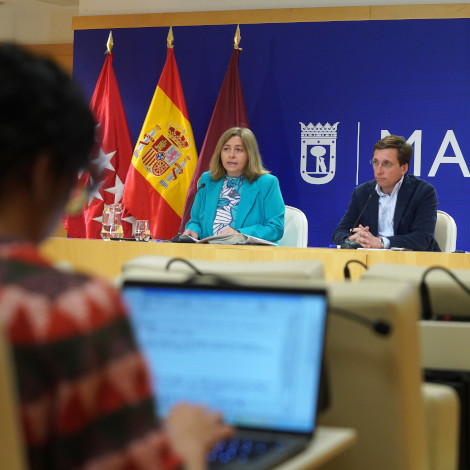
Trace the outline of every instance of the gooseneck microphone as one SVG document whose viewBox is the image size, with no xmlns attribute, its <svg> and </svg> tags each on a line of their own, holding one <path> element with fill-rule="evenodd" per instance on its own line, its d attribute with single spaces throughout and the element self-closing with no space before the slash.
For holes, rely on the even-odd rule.
<svg viewBox="0 0 470 470">
<path fill-rule="evenodd" d="M 470 290 L 453 272 L 448 269 L 441 266 L 431 266 L 423 273 L 419 287 L 422 305 L 422 318 L 425 320 L 430 320 L 434 318 L 431 306 L 431 302 L 429 289 L 425 281 L 428 274 L 432 271 L 438 270 L 442 271 L 448 275 L 461 287 L 463 291 L 470 295 Z"/>
<path fill-rule="evenodd" d="M 341 245 L 340 245 L 342 249 L 354 249 L 361 248 L 362 246 L 359 242 L 353 241 L 346 239 L 346 241 L 345 239 Z M 351 233 L 353 230 L 358 224 L 362 215 L 367 207 L 375 192 L 375 191 L 376 190 L 372 191 L 368 198 L 359 215 L 350 230 Z"/>
<path fill-rule="evenodd" d="M 194 242 L 194 240 L 186 235 L 182 234 L 182 231 L 184 231 L 185 222 L 189 213 L 191 210 L 195 199 L 199 190 L 206 186 L 203 182 L 197 189 L 194 196 L 193 203 L 188 207 L 183 215 L 179 229 L 178 234 L 174 237 L 172 238 L 171 242 L 176 243 L 190 243 Z"/>
<path fill-rule="evenodd" d="M 330 306 L 328 310 L 332 313 L 363 325 L 369 328 L 376 333 L 382 336 L 388 336 L 392 331 L 392 326 L 386 321 L 377 319 L 375 320 L 369 319 L 349 310 L 337 307 Z"/>
<path fill-rule="evenodd" d="M 349 281 L 351 280 L 351 276 L 349 266 L 349 264 L 356 263 L 360 265 L 365 268 L 366 271 L 368 268 L 368 266 L 360 260 L 352 259 L 348 261 L 347 261 L 344 267 L 344 276 L 345 280 Z"/>
</svg>

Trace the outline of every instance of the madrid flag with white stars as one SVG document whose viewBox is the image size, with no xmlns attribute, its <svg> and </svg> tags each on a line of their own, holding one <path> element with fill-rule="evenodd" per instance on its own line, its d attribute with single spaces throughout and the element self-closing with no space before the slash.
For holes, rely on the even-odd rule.
<svg viewBox="0 0 470 470">
<path fill-rule="evenodd" d="M 93 173 L 100 175 L 94 191 L 90 193 L 87 204 L 82 213 L 77 216 L 64 219 L 64 225 L 69 237 L 76 238 L 101 238 L 102 218 L 104 204 L 122 203 L 124 184 L 131 159 L 133 149 L 127 122 L 117 82 L 112 65 L 113 55 L 108 52 L 91 100 L 90 107 L 97 123 L 97 137 L 100 145 L 98 157 L 92 161 Z M 122 215 L 122 223 L 125 237 L 132 237 L 132 225 L 135 221 L 124 208 Z"/>
</svg>

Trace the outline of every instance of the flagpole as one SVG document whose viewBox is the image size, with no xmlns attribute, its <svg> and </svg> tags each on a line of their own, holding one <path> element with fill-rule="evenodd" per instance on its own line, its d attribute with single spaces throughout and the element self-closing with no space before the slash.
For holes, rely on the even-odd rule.
<svg viewBox="0 0 470 470">
<path fill-rule="evenodd" d="M 112 49 L 114 45 L 113 41 L 112 32 L 113 31 L 110 31 L 108 39 L 106 45 L 107 49 L 105 52 L 105 54 L 110 54 L 112 53 Z"/>
<path fill-rule="evenodd" d="M 125 112 L 116 77 L 112 66 L 113 58 L 112 50 L 114 45 L 112 32 L 110 30 L 104 54 L 105 59 L 90 102 L 90 109 L 95 117 L 96 125 L 96 137 L 99 144 L 99 151 L 97 157 L 92 162 L 93 166 L 100 175 L 99 181 L 94 181 L 93 189 L 89 194 L 88 200 L 80 217 L 76 219 L 64 219 L 68 235 L 73 238 L 90 238 L 101 239 L 102 217 L 104 205 L 121 203 L 126 177 L 130 163 L 133 149 Z M 129 239 L 132 235 L 132 225 L 135 221 L 123 206 L 122 216 L 124 237 Z M 91 175 L 87 172 L 83 174 L 83 181 L 88 184 Z"/>
<path fill-rule="evenodd" d="M 240 28 L 238 24 L 237 26 L 236 33 L 235 32 L 234 41 L 234 49 L 242 51 L 240 50 L 242 50 L 239 46 L 239 44 L 241 40 Z"/>
<path fill-rule="evenodd" d="M 210 165 L 210 161 L 217 143 L 221 135 L 228 129 L 235 126 L 244 127 L 249 127 L 245 104 L 242 91 L 238 68 L 238 60 L 241 49 L 239 46 L 241 38 L 240 29 L 238 24 L 234 38 L 234 47 L 220 91 L 208 126 L 195 171 L 188 192 L 185 203 L 184 214 L 190 213 L 189 212 L 194 200 L 197 188 L 197 183 L 202 173 L 209 170 Z M 183 219 L 182 226 L 186 222 Z"/>
<path fill-rule="evenodd" d="M 167 39 L 167 58 L 134 149 L 132 164 L 129 170 L 124 191 L 124 204 L 136 219 L 149 220 L 150 230 L 153 238 L 172 240 L 178 231 L 184 211 L 184 202 L 197 162 L 197 153 L 174 52 L 174 44 L 173 28 L 169 27 Z"/>
<path fill-rule="evenodd" d="M 167 38 L 167 48 L 172 49 L 174 48 L 173 44 L 174 40 L 173 32 L 172 30 L 172 26 L 170 26 L 169 32 Z"/>
</svg>

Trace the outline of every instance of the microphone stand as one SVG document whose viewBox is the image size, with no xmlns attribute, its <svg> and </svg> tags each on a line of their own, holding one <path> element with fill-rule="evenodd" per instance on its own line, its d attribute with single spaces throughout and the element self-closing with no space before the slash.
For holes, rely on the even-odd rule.
<svg viewBox="0 0 470 470">
<path fill-rule="evenodd" d="M 190 237 L 182 233 L 181 233 L 185 225 L 185 220 L 186 220 L 189 213 L 192 208 L 195 199 L 199 190 L 206 186 L 203 182 L 197 189 L 195 194 L 194 197 L 193 202 L 187 209 L 183 215 L 181 223 L 179 229 L 178 234 L 171 239 L 172 244 L 173 243 L 195 243 L 195 241 Z"/>
<path fill-rule="evenodd" d="M 340 244 L 341 249 L 354 249 L 361 248 L 362 246 L 359 242 L 347 239 Z M 364 206 L 356 220 L 350 230 L 351 233 L 355 227 L 358 225 L 360 219 L 368 205 L 370 201 L 373 196 L 375 191 L 373 191 L 369 196 Z"/>
</svg>

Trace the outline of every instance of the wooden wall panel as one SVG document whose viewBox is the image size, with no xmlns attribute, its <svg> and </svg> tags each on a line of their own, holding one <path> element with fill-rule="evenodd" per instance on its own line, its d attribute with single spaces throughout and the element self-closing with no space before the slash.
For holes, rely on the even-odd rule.
<svg viewBox="0 0 470 470">
<path fill-rule="evenodd" d="M 170 26 L 182 26 L 205 25 L 270 23 L 330 21 L 365 20 L 370 19 L 370 7 L 321 8 L 290 8 L 282 9 L 248 10 L 167 13 L 124 15 L 81 16 L 72 18 L 72 26 L 73 30 L 87 29 L 124 28 Z"/>
<path fill-rule="evenodd" d="M 407 5 L 393 6 L 389 5 L 383 6 L 377 6 L 371 7 L 371 20 L 386 20 L 409 19 L 441 19 L 464 18 L 470 18 L 470 4 L 465 3 L 463 4 L 440 4 L 432 5 L 428 4 L 418 5 Z"/>
<path fill-rule="evenodd" d="M 73 64 L 73 44 L 35 44 L 33 45 L 26 45 L 24 46 L 33 52 L 47 56 L 54 60 L 72 74 Z"/>
<path fill-rule="evenodd" d="M 470 18 L 470 4 L 442 4 L 371 6 L 342 7 L 295 8 L 198 12 L 162 13 L 138 14 L 134 15 L 113 15 L 83 16 L 73 17 L 72 28 L 76 30 L 92 29 L 173 26 L 237 24 L 308 22 L 345 21 L 378 20 L 410 19 L 453 18 Z"/>
</svg>

